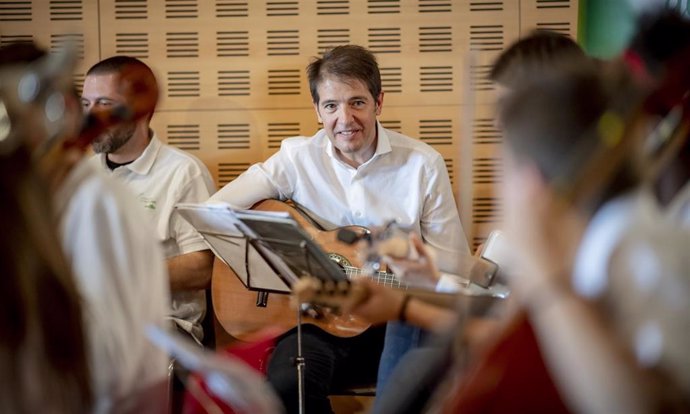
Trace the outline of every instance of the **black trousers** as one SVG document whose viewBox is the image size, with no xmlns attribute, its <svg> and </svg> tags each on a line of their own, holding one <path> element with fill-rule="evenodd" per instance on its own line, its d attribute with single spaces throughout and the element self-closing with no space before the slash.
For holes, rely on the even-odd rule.
<svg viewBox="0 0 690 414">
<path fill-rule="evenodd" d="M 333 413 L 327 396 L 334 390 L 344 387 L 375 383 L 385 331 L 384 327 L 374 327 L 353 338 L 340 338 L 329 334 L 314 325 L 304 324 L 302 330 L 302 353 L 305 359 L 305 412 L 310 414 L 315 413 Z M 288 413 L 298 413 L 298 380 L 295 359 L 297 355 L 297 332 L 296 328 L 281 336 L 268 364 L 268 379 L 282 400 Z"/>
</svg>

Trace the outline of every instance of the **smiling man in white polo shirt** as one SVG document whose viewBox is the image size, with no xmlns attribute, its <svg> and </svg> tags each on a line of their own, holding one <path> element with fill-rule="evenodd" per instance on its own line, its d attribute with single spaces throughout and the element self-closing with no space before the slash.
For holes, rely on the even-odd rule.
<svg viewBox="0 0 690 414">
<path fill-rule="evenodd" d="M 203 337 L 201 324 L 205 311 L 204 289 L 210 284 L 213 256 L 203 239 L 187 222 L 174 212 L 174 206 L 179 202 L 204 202 L 214 191 L 214 186 L 207 168 L 197 159 L 191 155 L 162 143 L 148 126 L 153 112 L 134 122 L 126 122 L 108 130 L 96 139 L 92 145 L 96 154 L 91 160 L 129 188 L 138 199 L 143 209 L 149 214 L 166 256 L 172 295 L 172 318 L 180 329 L 188 333 L 199 343 Z M 149 96 L 152 88 L 156 89 L 153 96 L 158 96 L 156 79 L 150 68 L 138 59 L 124 56 L 115 56 L 95 64 L 87 73 L 81 99 L 85 111 L 122 106 L 126 108 L 142 96 Z"/>
</svg>

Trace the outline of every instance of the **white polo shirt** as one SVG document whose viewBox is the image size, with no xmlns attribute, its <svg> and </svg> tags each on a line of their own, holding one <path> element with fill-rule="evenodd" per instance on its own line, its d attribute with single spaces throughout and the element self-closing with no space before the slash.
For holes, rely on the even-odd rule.
<svg viewBox="0 0 690 414">
<path fill-rule="evenodd" d="M 93 163 L 131 190 L 154 225 L 157 237 L 162 244 L 166 259 L 181 255 L 209 248 L 200 235 L 173 209 L 177 203 L 198 203 L 206 201 L 215 190 L 212 178 L 206 166 L 199 160 L 190 154 L 162 143 L 154 134 L 149 144 L 141 156 L 131 163 L 120 167 L 112 171 L 107 167 L 105 154 L 96 154 L 90 159 Z M 180 291 L 172 293 L 172 317 L 179 326 L 200 341 L 203 336 L 200 324 L 205 312 L 205 291 Z"/>
</svg>

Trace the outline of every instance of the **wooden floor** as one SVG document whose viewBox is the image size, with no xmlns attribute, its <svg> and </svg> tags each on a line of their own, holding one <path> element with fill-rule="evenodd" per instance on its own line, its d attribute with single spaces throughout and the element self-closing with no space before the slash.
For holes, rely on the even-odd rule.
<svg viewBox="0 0 690 414">
<path fill-rule="evenodd" d="M 331 396 L 330 399 L 335 414 L 347 414 L 368 413 L 373 404 L 374 397 L 358 396 Z"/>
</svg>

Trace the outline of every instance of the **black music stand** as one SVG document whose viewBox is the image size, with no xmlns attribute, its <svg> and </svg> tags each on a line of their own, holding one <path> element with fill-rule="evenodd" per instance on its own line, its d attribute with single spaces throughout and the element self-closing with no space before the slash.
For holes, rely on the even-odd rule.
<svg viewBox="0 0 690 414">
<path fill-rule="evenodd" d="M 275 293 L 288 294 L 291 290 L 290 285 L 283 280 L 264 259 L 262 255 L 251 246 L 246 237 L 235 225 L 236 221 L 233 210 L 226 205 L 214 204 L 200 204 L 182 203 L 175 206 L 176 211 L 198 231 L 214 254 L 230 268 L 231 268 L 244 287 L 251 291 L 258 291 L 257 306 L 266 306 L 267 293 Z M 250 271 L 250 263 L 254 270 Z"/>
<path fill-rule="evenodd" d="M 235 211 L 238 220 L 237 227 L 247 238 L 252 245 L 285 281 L 291 285 L 303 276 L 310 276 L 325 280 L 339 281 L 348 279 L 345 274 L 311 238 L 289 214 L 283 215 L 268 215 L 264 212 L 246 211 Z M 295 360 L 298 374 L 299 412 L 304 414 L 304 374 L 305 362 L 302 352 L 302 309 L 298 306 L 297 315 L 297 355 Z"/>
<path fill-rule="evenodd" d="M 312 239 L 310 235 L 286 212 L 271 212 L 248 210 L 235 210 L 226 205 L 180 204 L 175 207 L 184 218 L 191 223 L 207 241 L 214 252 L 225 261 L 221 253 L 223 243 L 230 242 L 230 239 L 245 238 L 288 287 L 304 276 L 313 276 L 322 280 L 347 281 L 347 276 Z M 299 412 L 304 414 L 304 371 L 305 363 L 302 353 L 301 335 L 302 309 L 298 306 L 297 315 L 297 324 L 298 354 L 295 359 L 298 375 Z M 252 279 L 248 273 L 245 285 L 251 290 Z"/>
</svg>

